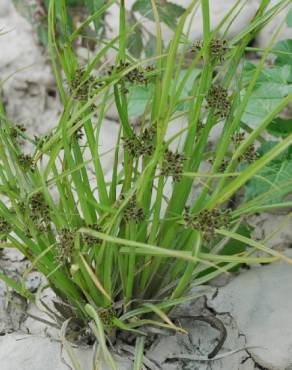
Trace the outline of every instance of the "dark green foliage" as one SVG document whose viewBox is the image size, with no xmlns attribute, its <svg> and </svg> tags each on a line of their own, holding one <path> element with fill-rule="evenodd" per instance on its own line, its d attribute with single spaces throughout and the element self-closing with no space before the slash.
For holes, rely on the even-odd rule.
<svg viewBox="0 0 292 370">
<path fill-rule="evenodd" d="M 185 9 L 179 5 L 171 3 L 165 0 L 159 0 L 156 5 L 157 5 L 161 21 L 163 22 L 171 28 L 176 28 L 178 18 L 184 13 Z M 152 9 L 151 1 L 147 0 L 137 0 L 132 7 L 132 11 L 137 11 L 149 19 L 154 20 Z"/>
<path fill-rule="evenodd" d="M 288 119 L 280 118 L 282 117 L 278 117 L 272 121 L 268 128 L 268 132 L 273 135 L 277 137 L 286 137 L 290 134 L 292 133 L 292 118 Z"/>
<path fill-rule="evenodd" d="M 262 204 L 268 204 L 279 203 L 283 201 L 287 195 L 291 193 L 292 181 L 292 146 L 272 161 L 259 172 L 258 176 L 249 181 L 246 187 L 245 200 L 247 201 L 260 196 L 266 193 L 268 195 L 262 199 Z M 268 142 L 263 144 L 259 150 L 259 155 L 262 156 L 277 144 L 277 142 Z"/>
</svg>

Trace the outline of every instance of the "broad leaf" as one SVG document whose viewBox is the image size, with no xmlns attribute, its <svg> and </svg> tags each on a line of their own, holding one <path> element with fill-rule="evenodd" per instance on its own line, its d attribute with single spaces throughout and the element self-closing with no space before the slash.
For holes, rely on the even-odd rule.
<svg viewBox="0 0 292 370">
<path fill-rule="evenodd" d="M 281 41 L 277 43 L 274 49 L 277 51 L 281 52 L 280 54 L 276 53 L 277 57 L 275 61 L 275 65 L 280 66 L 285 66 L 289 69 L 290 73 L 288 79 L 289 82 L 292 83 L 292 39 L 288 39 L 288 40 Z"/>
<path fill-rule="evenodd" d="M 189 78 L 186 83 L 182 92 L 180 96 L 180 99 L 182 99 L 192 95 L 193 94 L 192 90 L 194 82 L 197 79 L 201 72 L 201 70 L 197 68 L 194 68 Z M 182 70 L 178 78 L 177 89 L 180 84 L 185 76 L 185 75 L 187 72 L 186 70 Z M 188 103 L 181 103 L 176 106 L 176 110 L 184 110 L 187 108 L 186 105 Z"/>
<path fill-rule="evenodd" d="M 286 195 L 292 192 L 292 186 L 289 186 L 290 182 L 292 183 L 292 148 L 289 148 L 274 160 L 267 166 L 263 168 L 260 172 L 246 184 L 245 201 L 248 201 L 258 196 L 261 196 L 268 192 L 266 199 L 264 197 L 262 204 L 273 204 L 282 202 Z M 259 153 L 264 154 L 270 150 L 278 142 L 267 142 L 260 148 Z"/>
<path fill-rule="evenodd" d="M 142 31 L 140 27 L 136 25 L 136 26 L 132 33 L 128 36 L 127 41 L 127 48 L 131 55 L 137 58 L 140 56 L 143 49 L 143 36 Z M 131 27 L 136 24 L 135 19 L 130 19 L 129 22 L 129 27 Z"/>
<path fill-rule="evenodd" d="M 255 126 L 263 120 L 281 101 L 285 97 L 292 91 L 291 70 L 290 65 L 282 64 L 284 65 L 276 65 L 271 68 L 265 70 L 261 73 L 254 90 L 250 98 L 244 114 L 242 118 L 243 122 L 249 125 Z M 253 71 L 256 67 L 249 63 L 247 66 L 247 70 L 243 80 L 246 82 L 252 78 Z"/>
<path fill-rule="evenodd" d="M 146 106 L 149 101 L 151 94 L 152 85 L 150 84 L 147 86 L 134 86 L 129 88 L 129 95 L 128 99 L 129 103 L 128 108 L 130 118 L 131 117 L 136 117 L 141 115 L 144 113 Z M 191 90 L 193 86 L 194 81 L 199 75 L 201 71 L 198 69 L 194 69 L 191 74 L 180 96 L 180 100 L 192 94 Z M 178 79 L 177 87 L 178 87 L 186 73 L 186 70 L 182 70 Z M 185 103 L 181 103 L 176 106 L 176 110 L 185 110 Z"/>
<path fill-rule="evenodd" d="M 134 86 L 129 88 L 128 105 L 128 112 L 130 117 L 136 117 L 140 116 L 144 113 L 147 103 L 148 103 L 151 96 L 151 90 L 149 90 L 153 87 L 150 85 L 148 86 Z"/>
<path fill-rule="evenodd" d="M 85 4 L 91 14 L 99 10 L 106 2 L 106 0 L 84 0 L 82 6 L 85 2 Z M 94 25 L 97 33 L 101 28 L 102 26 L 102 21 L 101 16 L 100 18 L 96 18 L 94 21 Z M 78 4 L 78 1 L 74 1 L 77 2 Z"/>
<path fill-rule="evenodd" d="M 156 37 L 151 34 L 148 35 L 149 38 L 145 46 L 145 53 L 147 58 L 154 56 L 156 51 Z"/>
<path fill-rule="evenodd" d="M 176 28 L 178 18 L 183 14 L 185 10 L 182 6 L 164 1 L 161 0 L 156 3 L 159 12 L 160 20 L 166 24 L 171 28 Z M 138 0 L 133 4 L 132 10 L 138 12 L 142 15 L 151 20 L 154 20 L 152 9 L 151 1 L 147 0 Z"/>
<path fill-rule="evenodd" d="M 292 119 L 286 119 L 278 117 L 279 118 L 274 119 L 270 125 L 269 124 L 268 131 L 269 133 L 275 136 L 282 137 L 286 137 L 290 134 L 292 133 Z"/>
</svg>

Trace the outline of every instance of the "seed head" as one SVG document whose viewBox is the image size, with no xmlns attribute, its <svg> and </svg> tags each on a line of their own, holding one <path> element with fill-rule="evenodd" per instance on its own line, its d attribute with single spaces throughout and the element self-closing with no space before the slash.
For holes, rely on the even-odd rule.
<svg viewBox="0 0 292 370">
<path fill-rule="evenodd" d="M 35 163 L 30 155 L 21 154 L 17 156 L 17 159 L 20 166 L 24 171 L 28 171 L 29 170 L 34 171 L 35 169 Z"/>
<path fill-rule="evenodd" d="M 116 314 L 115 310 L 111 307 L 103 309 L 102 309 L 98 311 L 98 314 L 105 328 L 108 332 L 112 330 L 113 326 L 113 321 L 116 316 Z"/>
<path fill-rule="evenodd" d="M 214 63 L 218 62 L 220 63 L 224 62 L 226 54 L 227 53 L 229 49 L 228 44 L 226 40 L 215 39 L 210 42 L 210 50 L 211 62 Z M 191 52 L 196 52 L 201 51 L 204 45 L 203 41 L 196 41 L 191 48 Z"/>
<path fill-rule="evenodd" d="M 214 109 L 215 113 L 215 115 L 219 117 L 220 118 L 225 118 L 228 116 L 230 109 L 231 106 L 229 96 L 228 98 L 228 93 L 226 89 L 219 85 L 216 85 L 211 87 L 211 88 L 206 96 L 207 106 L 207 108 L 212 109 Z"/>
<path fill-rule="evenodd" d="M 147 75 L 147 73 L 155 71 L 153 66 L 148 66 L 144 69 L 141 67 L 136 67 L 132 69 L 132 70 L 125 74 L 119 82 L 127 82 L 131 84 L 137 83 L 146 85 L 149 81 L 151 77 Z M 121 72 L 127 68 L 128 68 L 132 65 L 128 62 L 123 62 L 116 66 L 111 66 L 108 71 L 108 75 L 112 75 L 115 70 L 117 73 Z"/>
<path fill-rule="evenodd" d="M 30 198 L 29 202 L 29 206 L 32 219 L 40 225 L 43 221 L 47 225 L 50 221 L 49 211 L 49 207 L 46 202 L 44 195 L 41 193 L 36 193 Z"/>
<path fill-rule="evenodd" d="M 15 140 L 17 141 L 21 138 L 21 134 L 24 134 L 26 132 L 26 128 L 25 126 L 21 124 L 18 124 L 13 127 L 10 128 L 10 137 Z"/>
<path fill-rule="evenodd" d="M 70 83 L 70 91 L 72 94 L 75 93 L 77 98 L 78 99 L 82 101 L 86 100 L 90 97 L 92 96 L 91 90 L 95 88 L 101 86 L 101 82 L 97 80 L 92 76 L 87 76 L 85 80 L 85 75 L 86 71 L 83 67 L 76 69 L 74 77 Z"/>
<path fill-rule="evenodd" d="M 258 159 L 258 154 L 254 145 L 255 144 L 251 144 L 245 151 L 238 159 L 239 162 L 243 162 L 252 163 L 256 160 Z M 239 147 L 239 146 L 245 139 L 245 133 L 243 132 L 237 132 L 233 137 L 232 139 L 234 146 L 235 149 Z"/>
<path fill-rule="evenodd" d="M 74 133 L 76 140 L 82 140 L 84 136 L 84 133 L 81 126 L 77 131 L 74 132 Z"/>
<path fill-rule="evenodd" d="M 248 147 L 244 153 L 239 157 L 239 161 L 244 161 L 248 163 L 252 163 L 258 159 L 259 157 L 258 152 L 257 152 L 255 147 L 252 143 L 252 145 Z"/>
<path fill-rule="evenodd" d="M 137 203 L 136 197 L 134 195 L 129 201 L 127 205 L 124 210 L 124 214 L 123 218 L 125 222 L 128 222 L 133 221 L 136 223 L 138 223 L 144 220 L 145 219 L 145 215 L 143 210 Z"/>
<path fill-rule="evenodd" d="M 175 181 L 179 181 L 181 178 L 183 172 L 184 164 L 186 160 L 186 157 L 182 154 L 177 152 L 175 153 L 167 149 L 165 152 L 162 167 L 161 174 L 164 176 L 172 176 L 174 180 Z"/>
<path fill-rule="evenodd" d="M 216 208 L 212 210 L 203 210 L 198 213 L 194 215 L 189 212 L 189 209 L 185 209 L 184 218 L 184 222 L 187 228 L 190 228 L 198 230 L 202 232 L 203 237 L 207 242 L 211 241 L 214 237 L 215 233 L 215 229 L 223 228 L 229 228 L 231 221 L 231 209 L 222 209 Z"/>
<path fill-rule="evenodd" d="M 87 234 L 83 234 L 83 240 L 85 244 L 89 247 L 92 247 L 98 245 L 100 243 L 100 239 L 98 238 Z M 89 228 L 99 232 L 103 231 L 102 230 L 101 226 L 97 224 L 93 224 L 88 226 Z"/>
<path fill-rule="evenodd" d="M 228 166 L 230 162 L 228 159 L 223 159 L 218 169 L 218 170 L 220 173 L 224 173 Z M 209 163 L 213 164 L 214 163 L 214 159 L 210 159 L 209 162 Z"/>
<path fill-rule="evenodd" d="M 57 261 L 60 263 L 65 264 L 72 256 L 74 248 L 74 240 L 75 232 L 74 232 L 67 228 L 63 228 L 60 232 L 59 235 L 58 252 Z"/>
<path fill-rule="evenodd" d="M 232 141 L 237 148 L 245 139 L 245 133 L 243 132 L 237 132 L 233 135 L 232 140 Z"/>
<path fill-rule="evenodd" d="M 141 156 L 142 155 L 146 155 L 150 156 L 153 154 L 155 147 L 153 142 L 156 134 L 156 129 L 153 127 L 149 128 L 146 128 L 140 136 L 135 135 L 131 137 L 123 138 L 125 148 L 129 151 L 132 156 L 137 158 Z"/>
<path fill-rule="evenodd" d="M 43 145 L 47 143 L 51 138 L 52 137 L 52 133 L 47 133 L 49 134 L 46 134 L 42 136 L 40 136 L 34 135 L 34 142 L 37 148 L 41 149 Z"/>
<path fill-rule="evenodd" d="M 6 235 L 10 233 L 12 229 L 12 226 L 2 217 L 0 217 L 0 234 L 2 234 Z"/>
</svg>

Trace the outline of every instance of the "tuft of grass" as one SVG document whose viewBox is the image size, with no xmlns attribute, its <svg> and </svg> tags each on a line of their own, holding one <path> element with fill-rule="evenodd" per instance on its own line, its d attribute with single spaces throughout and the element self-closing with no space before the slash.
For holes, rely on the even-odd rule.
<svg viewBox="0 0 292 370">
<path fill-rule="evenodd" d="M 205 283 L 222 273 L 226 273 L 242 264 L 265 263 L 288 258 L 251 239 L 244 216 L 266 209 L 256 198 L 249 206 L 232 206 L 233 197 L 266 166 L 292 145 L 292 134 L 288 135 L 261 157 L 256 152 L 256 145 L 263 140 L 262 135 L 273 120 L 292 100 L 292 94 L 287 95 L 253 130 L 247 130 L 241 120 L 272 47 L 277 31 L 248 81 L 244 77 L 244 55 L 254 37 L 265 24 L 289 4 L 290 0 L 281 0 L 268 10 L 268 1 L 263 0 L 249 25 L 227 43 L 228 29 L 243 5 L 238 1 L 215 30 L 211 31 L 209 0 L 194 0 L 180 17 L 171 42 L 163 48 L 159 13 L 155 1 L 151 1 L 153 18 L 156 26 L 156 53 L 153 57 L 137 60 L 128 54 L 126 45 L 132 31 L 127 24 L 124 0 L 120 1 L 119 35 L 100 49 L 86 65 L 80 65 L 74 49 L 74 40 L 82 35 L 82 28 L 102 15 L 112 3 L 104 5 L 94 13 L 78 29 L 73 29 L 68 17 L 66 0 L 60 1 L 57 14 L 57 0 L 50 0 L 48 4 L 48 47 L 63 109 L 55 129 L 35 142 L 35 151 L 29 156 L 23 153 L 21 142 L 27 138 L 22 126 L 13 127 L 2 104 L 0 108 L 0 235 L 4 246 L 15 246 L 30 260 L 35 268 L 46 276 L 51 287 L 62 300 L 73 308 L 76 316 L 86 325 L 89 320 L 109 363 L 114 367 L 114 362 L 106 347 L 106 336 L 115 330 L 145 335 L 144 327 L 156 325 L 173 330 L 179 330 L 167 315 L 172 308 L 190 298 L 188 291 L 190 287 Z M 110 180 L 105 176 L 103 162 L 101 127 L 106 124 L 107 111 L 114 104 L 119 116 L 120 132 L 117 137 Z M 148 93 L 138 132 L 134 127 L 129 111 L 131 92 L 137 87 L 144 87 Z M 203 40 L 193 45 L 189 40 L 190 23 L 200 4 L 203 20 Z M 185 119 L 186 127 L 170 138 L 166 135 L 178 116 Z M 142 368 L 144 339 L 139 338 L 136 345 L 135 369 Z M 27 298 L 33 299 L 33 294 L 0 273 L 0 278 Z M 212 129 L 217 125 L 221 127 L 221 134 L 215 148 L 211 152 L 208 143 Z M 116 50 L 116 58 L 112 66 L 103 59 L 111 48 Z M 201 172 L 201 165 L 208 160 L 212 163 L 208 172 Z M 191 189 L 199 184 L 199 193 L 194 199 Z M 291 206 L 283 200 L 276 208 Z M 62 38 L 55 28 L 57 16 Z M 224 40 L 219 36 L 226 30 Z M 172 149 L 177 140 L 181 144 Z M 185 63 L 191 52 L 191 61 Z M 256 255 L 259 250 L 265 255 Z"/>
</svg>

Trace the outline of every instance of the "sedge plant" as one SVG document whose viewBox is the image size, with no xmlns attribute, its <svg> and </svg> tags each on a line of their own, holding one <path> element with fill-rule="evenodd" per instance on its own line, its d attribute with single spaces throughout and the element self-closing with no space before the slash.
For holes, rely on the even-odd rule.
<svg viewBox="0 0 292 370">
<path fill-rule="evenodd" d="M 32 154 L 24 154 L 20 140 L 28 140 L 22 125 L 12 125 L 1 104 L 0 151 L 0 228 L 2 247 L 16 247 L 47 280 L 49 285 L 83 327 L 90 325 L 111 364 L 113 360 L 106 348 L 106 336 L 113 331 L 137 333 L 137 357 L 143 358 L 143 337 L 151 325 L 180 331 L 170 319 L 170 311 L 179 304 L 193 298 L 189 290 L 237 267 L 241 264 L 268 263 L 278 259 L 291 260 L 252 238 L 244 231 L 246 216 L 271 209 L 292 206 L 287 200 L 269 205 L 272 189 L 245 203 L 234 204 L 234 196 L 268 164 L 292 145 L 291 133 L 261 156 L 256 151 L 257 144 L 263 142 L 265 130 L 292 100 L 291 92 L 253 129 L 242 124 L 242 118 L 257 81 L 265 66 L 279 28 L 266 50 L 260 50 L 261 58 L 249 79 L 244 79 L 244 53 L 257 33 L 279 12 L 289 5 L 289 0 L 280 0 L 270 8 L 269 1 L 262 0 L 250 24 L 233 38 L 227 41 L 230 27 L 245 5 L 245 1 L 238 0 L 216 28 L 211 31 L 209 0 L 194 0 L 181 16 L 169 45 L 163 45 L 159 6 L 152 0 L 152 16 L 156 31 L 156 52 L 152 57 L 136 60 L 126 50 L 127 41 L 136 26 L 127 26 L 125 0 L 120 0 L 119 35 L 112 40 L 104 42 L 86 65 L 80 65 L 74 47 L 75 38 L 82 37 L 82 29 L 106 12 L 113 2 L 105 4 L 74 30 L 69 27 L 66 0 L 61 0 L 61 11 L 58 21 L 62 26 L 62 34 L 56 32 L 56 0 L 50 0 L 48 8 L 48 48 L 63 110 L 56 127 L 45 136 L 29 140 L 35 149 Z M 107 124 L 107 111 L 114 106 L 118 113 L 120 129 L 113 149 L 113 161 L 110 177 L 105 175 L 103 156 L 99 148 L 102 141 L 101 127 Z M 136 86 L 148 88 L 147 100 L 139 119 L 139 127 L 134 127 L 129 112 L 130 90 Z M 190 39 L 190 25 L 198 15 L 203 17 L 203 39 L 194 44 Z M 1 273 L 0 278 L 28 299 L 37 299 L 25 287 Z M 172 136 L 166 136 L 170 125 L 175 125 L 177 118 L 185 120 L 185 127 Z M 221 134 L 213 149 L 207 144 L 214 126 L 221 127 Z M 285 181 L 278 191 L 286 192 L 292 186 L 291 181 Z M 105 59 L 111 49 L 115 52 L 115 59 Z M 201 165 L 210 162 L 210 170 L 203 172 Z M 195 185 L 199 190 L 194 197 L 192 190 Z M 231 243 L 233 247 L 231 252 L 225 248 Z M 172 146 L 179 141 L 175 150 Z"/>
</svg>

